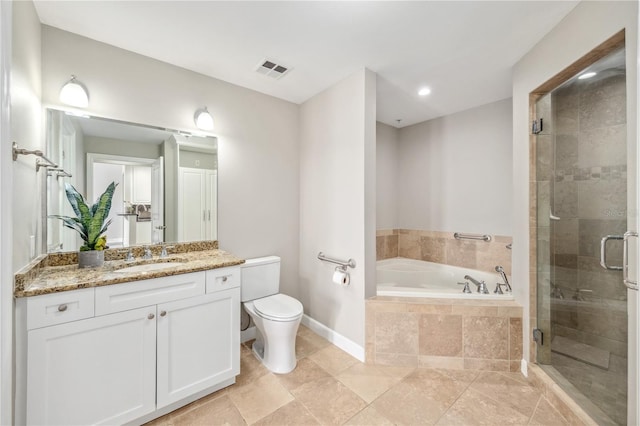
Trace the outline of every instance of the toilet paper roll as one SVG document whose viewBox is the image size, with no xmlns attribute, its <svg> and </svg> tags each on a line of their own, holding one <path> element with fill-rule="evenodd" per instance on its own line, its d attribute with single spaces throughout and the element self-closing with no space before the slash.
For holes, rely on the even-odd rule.
<svg viewBox="0 0 640 426">
<path fill-rule="evenodd" d="M 350 281 L 350 277 L 348 273 L 340 270 L 335 270 L 334 274 L 333 275 L 333 281 L 336 285 L 337 284 L 345 286 L 348 286 Z"/>
</svg>

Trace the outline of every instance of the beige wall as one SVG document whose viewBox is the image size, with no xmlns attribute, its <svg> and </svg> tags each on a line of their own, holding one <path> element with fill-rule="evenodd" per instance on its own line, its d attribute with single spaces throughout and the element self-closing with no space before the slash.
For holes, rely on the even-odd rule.
<svg viewBox="0 0 640 426">
<path fill-rule="evenodd" d="M 10 81 L 12 8 L 12 2 L 0 2 L 0 142 L 2 146 L 0 153 L 0 244 L 2 256 L 0 258 L 0 424 L 11 424 L 13 411 L 13 322 L 14 318 L 13 305 L 13 269 L 11 253 L 13 248 L 12 232 L 12 188 L 13 162 L 10 153 L 11 132 L 10 125 L 10 89 L 7 84 Z"/>
<path fill-rule="evenodd" d="M 377 212 L 376 225 L 378 230 L 385 229 L 391 229 L 397 227 L 397 194 L 398 190 L 397 186 L 398 164 L 398 138 L 399 130 L 391 126 L 378 122 L 376 124 L 376 185 L 377 189 L 376 208 Z"/>
<path fill-rule="evenodd" d="M 375 177 L 366 180 L 366 173 L 375 173 L 375 109 L 372 104 L 375 100 L 375 74 L 363 69 L 304 103 L 301 107 L 300 194 L 300 266 L 301 300 L 308 315 L 358 345 L 362 356 L 364 355 L 364 328 L 365 272 L 368 267 L 375 270 L 375 200 L 370 194 L 375 197 Z M 318 260 L 318 252 L 340 259 L 353 258 L 357 264 L 356 269 L 350 269 L 351 284 L 345 287 L 334 284 L 331 279 L 335 266 Z M 375 280 L 369 280 L 367 284 L 375 290 Z"/>
<path fill-rule="evenodd" d="M 84 136 L 84 151 L 81 155 L 86 158 L 86 153 L 91 153 L 115 155 L 124 155 L 130 157 L 154 159 L 158 158 L 161 154 L 161 146 L 152 144 L 132 141 L 127 141 L 120 139 L 114 139 L 92 136 Z"/>
<path fill-rule="evenodd" d="M 391 227 L 397 228 L 469 233 L 511 235 L 512 171 L 512 125 L 511 98 L 503 100 L 403 128 L 398 131 L 396 199 L 397 203 L 397 223 Z"/>
<path fill-rule="evenodd" d="M 13 6 L 13 27 L 11 81 L 11 138 L 18 143 L 19 147 L 31 150 L 44 150 L 44 141 L 42 136 L 41 97 L 41 26 L 32 2 L 15 2 Z M 13 271 L 16 271 L 30 261 L 30 236 L 37 237 L 36 248 L 40 249 L 41 235 L 41 202 L 41 191 L 46 174 L 44 169 L 37 173 L 35 168 L 36 156 L 19 156 L 17 161 L 13 163 L 13 179 L 14 187 L 12 204 L 13 212 Z M 12 141 L 2 141 L 9 146 Z M 7 145 L 6 150 L 11 150 Z"/>
<path fill-rule="evenodd" d="M 524 331 L 523 354 L 525 359 L 529 361 L 531 340 L 530 327 L 536 322 L 530 322 L 530 311 L 536 302 L 530 296 L 530 268 L 536 268 L 529 263 L 529 159 L 529 93 L 610 37 L 622 29 L 626 28 L 627 82 L 627 111 L 629 158 L 635 163 L 637 132 L 636 134 L 637 118 L 637 21 L 638 17 L 637 2 L 580 2 L 572 12 L 513 67 L 513 174 L 514 178 L 513 197 L 513 271 L 514 295 L 524 308 Z M 635 176 L 635 168 L 629 168 L 629 176 Z M 629 377 L 637 377 L 634 371 L 630 370 Z M 636 206 L 636 200 L 629 200 L 631 206 Z"/>
<path fill-rule="evenodd" d="M 190 131 L 196 130 L 193 121 L 194 111 L 206 105 L 214 118 L 219 146 L 219 237 L 220 247 L 244 258 L 278 254 L 282 259 L 282 291 L 293 296 L 298 296 L 298 210 L 299 206 L 298 185 L 298 106 L 294 104 L 89 39 L 43 25 L 42 38 L 43 103 L 55 106 L 59 105 L 58 90 L 72 73 L 87 86 L 90 97 L 88 112 L 99 116 Z M 24 188 L 17 184 L 16 193 L 23 192 Z"/>
</svg>

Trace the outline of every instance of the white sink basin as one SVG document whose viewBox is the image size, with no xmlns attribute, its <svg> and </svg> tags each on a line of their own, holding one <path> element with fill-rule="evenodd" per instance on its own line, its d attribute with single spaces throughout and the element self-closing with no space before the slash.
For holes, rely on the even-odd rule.
<svg viewBox="0 0 640 426">
<path fill-rule="evenodd" d="M 140 265 L 123 268 L 113 271 L 117 273 L 137 273 L 157 271 L 177 267 L 184 264 L 181 262 L 165 262 L 163 263 L 156 263 Z"/>
</svg>

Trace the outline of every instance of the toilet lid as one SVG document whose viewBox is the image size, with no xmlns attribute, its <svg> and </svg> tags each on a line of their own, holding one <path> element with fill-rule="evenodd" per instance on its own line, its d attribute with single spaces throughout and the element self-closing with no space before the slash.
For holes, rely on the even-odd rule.
<svg viewBox="0 0 640 426">
<path fill-rule="evenodd" d="M 285 320 L 294 318 L 301 315 L 303 312 L 303 306 L 298 300 L 283 294 L 277 294 L 256 300 L 253 303 L 256 313 L 265 318 L 277 320 Z"/>
</svg>

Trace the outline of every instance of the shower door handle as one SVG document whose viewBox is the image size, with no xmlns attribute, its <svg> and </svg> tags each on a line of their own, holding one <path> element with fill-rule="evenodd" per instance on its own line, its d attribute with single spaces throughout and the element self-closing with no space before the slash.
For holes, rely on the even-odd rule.
<svg viewBox="0 0 640 426">
<path fill-rule="evenodd" d="M 606 257 L 607 242 L 610 240 L 624 240 L 626 237 L 619 235 L 607 235 L 601 239 L 600 250 L 600 264 L 604 269 L 620 271 L 623 270 L 623 266 L 611 266 L 607 265 L 607 255 Z M 623 262 L 624 264 L 624 259 Z"/>
<path fill-rule="evenodd" d="M 628 242 L 629 238 L 633 237 L 637 238 L 639 234 L 633 231 L 628 231 L 624 234 L 623 241 L 623 282 L 627 288 L 638 291 L 638 282 L 629 279 L 628 266 Z"/>
</svg>

